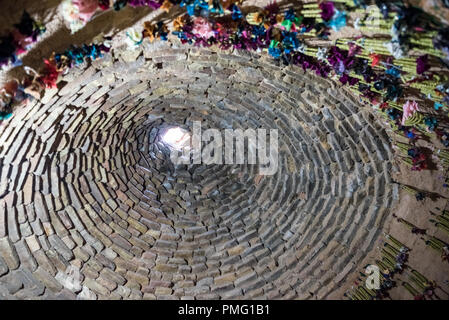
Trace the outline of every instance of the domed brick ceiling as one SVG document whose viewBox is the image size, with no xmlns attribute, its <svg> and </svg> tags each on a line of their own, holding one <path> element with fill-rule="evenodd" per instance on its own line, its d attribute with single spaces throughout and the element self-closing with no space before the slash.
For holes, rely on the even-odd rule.
<svg viewBox="0 0 449 320">
<path fill-rule="evenodd" d="M 432 226 L 429 213 L 444 209 L 446 192 L 437 183 L 438 171 L 412 172 L 396 160 L 392 132 L 369 105 L 362 103 L 337 81 L 316 76 L 298 66 L 285 66 L 263 53 L 195 47 L 175 42 L 153 41 L 133 50 L 121 45 L 100 59 L 79 66 L 62 75 L 57 88 L 47 89 L 43 97 L 14 112 L 14 116 L 0 128 L 0 297 L 7 299 L 305 299 L 343 299 L 353 293 L 359 272 L 378 259 L 387 239 L 410 251 L 409 266 L 390 295 L 394 298 L 409 298 L 407 288 L 399 285 L 418 271 L 444 288 L 448 267 L 419 237 L 411 233 L 397 220 L 398 216 L 423 227 Z M 202 164 L 174 165 L 162 135 L 175 126 L 192 133 L 194 121 L 200 121 L 203 129 L 278 129 L 278 170 L 272 175 L 261 175 L 256 165 Z M 414 186 L 443 196 L 419 202 L 400 185 Z M 434 227 L 426 234 L 447 240 L 447 234 Z"/>
</svg>

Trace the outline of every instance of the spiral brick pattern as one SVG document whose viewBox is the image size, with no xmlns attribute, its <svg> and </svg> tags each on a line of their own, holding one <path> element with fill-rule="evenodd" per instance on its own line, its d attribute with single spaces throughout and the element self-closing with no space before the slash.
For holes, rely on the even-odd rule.
<svg viewBox="0 0 449 320">
<path fill-rule="evenodd" d="M 311 292 L 324 299 L 343 283 L 350 272 L 356 272 L 362 260 L 380 236 L 384 221 L 399 194 L 389 175 L 393 168 L 389 138 L 369 109 L 361 105 L 332 81 L 306 74 L 300 68 L 277 66 L 270 58 L 244 52 L 226 53 L 159 43 L 145 45 L 142 51 L 115 50 L 114 55 L 73 70 L 65 76 L 60 89 L 47 90 L 45 97 L 21 110 L 0 131 L 3 140 L 0 149 L 0 294 L 1 298 L 128 299 L 220 299 L 257 298 L 280 299 L 307 298 Z M 161 128 L 174 124 L 191 130 L 192 121 L 201 121 L 205 128 L 256 128 L 279 129 L 279 169 L 273 176 L 260 176 L 253 165 L 196 165 L 174 168 L 165 149 L 157 142 Z M 67 286 L 67 272 L 69 268 L 80 270 L 79 285 Z"/>
</svg>

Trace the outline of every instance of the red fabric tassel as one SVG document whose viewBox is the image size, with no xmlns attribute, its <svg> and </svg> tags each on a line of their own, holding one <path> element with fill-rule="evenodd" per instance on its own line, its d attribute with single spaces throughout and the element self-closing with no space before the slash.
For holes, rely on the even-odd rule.
<svg viewBox="0 0 449 320">
<path fill-rule="evenodd" d="M 50 61 L 46 60 L 44 60 L 45 64 L 44 70 L 42 74 L 39 78 L 40 81 L 44 84 L 46 88 L 54 88 L 58 87 L 56 85 L 59 74 L 55 65 L 53 65 Z"/>
<path fill-rule="evenodd" d="M 372 61 L 371 66 L 373 67 L 379 64 L 381 56 L 377 54 L 373 53 L 368 56 L 372 59 Z"/>
</svg>

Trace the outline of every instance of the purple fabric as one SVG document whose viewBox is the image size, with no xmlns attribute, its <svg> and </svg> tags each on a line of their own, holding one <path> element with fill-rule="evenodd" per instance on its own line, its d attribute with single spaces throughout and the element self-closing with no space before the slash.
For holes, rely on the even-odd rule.
<svg viewBox="0 0 449 320">
<path fill-rule="evenodd" d="M 313 58 L 309 56 L 305 55 L 301 53 L 298 53 L 294 56 L 293 61 L 294 63 L 301 66 L 305 72 L 308 69 L 315 71 L 316 74 L 322 77 L 327 77 L 327 76 L 330 71 L 330 69 L 328 65 L 320 63 L 320 62 Z"/>
<path fill-rule="evenodd" d="M 428 62 L 428 55 L 424 55 L 419 57 L 418 56 L 416 63 L 417 61 L 417 69 L 416 67 L 417 74 L 422 74 L 426 71 L 430 69 L 430 66 Z"/>
<path fill-rule="evenodd" d="M 152 0 L 128 0 L 128 4 L 132 7 L 139 7 L 148 6 L 154 9 L 158 9 L 162 5 L 162 1 Z"/>
<path fill-rule="evenodd" d="M 328 61 L 336 72 L 339 74 L 342 74 L 352 66 L 354 62 L 354 57 L 349 56 L 348 53 L 342 50 L 335 46 L 330 49 L 328 56 Z"/>
<path fill-rule="evenodd" d="M 319 4 L 320 9 L 322 10 L 321 12 L 321 16 L 323 20 L 327 21 L 331 20 L 335 12 L 335 7 L 333 2 L 323 2 Z"/>
</svg>

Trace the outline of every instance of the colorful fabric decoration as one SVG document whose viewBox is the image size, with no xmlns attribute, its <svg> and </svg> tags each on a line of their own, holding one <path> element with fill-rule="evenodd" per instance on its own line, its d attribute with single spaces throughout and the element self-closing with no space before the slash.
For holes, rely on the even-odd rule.
<svg viewBox="0 0 449 320">
<path fill-rule="evenodd" d="M 94 10 L 92 5 L 94 0 L 89 0 L 92 2 L 77 2 L 80 0 L 64 0 L 61 5 L 62 14 L 70 29 L 72 34 L 75 33 L 84 27 L 87 22 L 88 22 L 95 12 L 98 6 L 98 2 L 95 2 L 97 6 L 96 6 Z"/>
<path fill-rule="evenodd" d="M 415 112 L 419 111 L 419 107 L 416 101 L 407 101 L 403 106 L 403 108 L 402 125 L 405 125 L 405 121 L 412 116 Z"/>
<path fill-rule="evenodd" d="M 428 55 L 422 55 L 424 56 L 420 56 L 416 61 L 417 65 L 416 70 L 417 74 L 422 74 L 431 68 L 428 62 Z"/>
<path fill-rule="evenodd" d="M 145 21 L 144 26 L 143 36 L 149 38 L 150 42 L 152 42 L 156 39 L 160 39 L 165 41 L 167 40 L 168 32 L 168 27 L 161 22 L 156 23 L 158 24 L 151 24 L 151 22 L 146 22 Z"/>
<path fill-rule="evenodd" d="M 161 7 L 162 3 L 162 1 L 150 0 L 128 0 L 128 5 L 132 7 L 140 7 L 147 6 L 152 8 L 153 9 L 157 9 Z"/>
<path fill-rule="evenodd" d="M 321 2 L 319 5 L 320 10 L 321 8 L 321 14 L 320 12 L 321 18 L 325 21 L 330 21 L 334 16 L 335 12 L 336 12 L 334 3 L 332 2 L 324 1 L 326 2 Z"/>
<path fill-rule="evenodd" d="M 327 26 L 331 28 L 335 31 L 339 31 L 342 28 L 346 26 L 346 13 L 347 12 L 335 10 L 337 11 L 335 13 L 331 20 L 326 23 Z"/>
<path fill-rule="evenodd" d="M 126 7 L 128 0 L 115 0 L 113 7 L 115 11 L 118 11 L 124 8 L 125 7 Z"/>
<path fill-rule="evenodd" d="M 85 22 L 88 22 L 92 17 L 95 13 L 99 7 L 99 3 L 98 0 L 72 0 L 72 4 L 77 11 L 79 19 Z"/>
<path fill-rule="evenodd" d="M 431 117 L 427 117 L 424 119 L 424 123 L 427 127 L 427 130 L 430 131 L 434 131 L 438 123 L 436 119 L 437 118 Z"/>
<path fill-rule="evenodd" d="M 37 41 L 39 35 L 45 32 L 45 27 L 41 24 L 32 19 L 30 15 L 25 10 L 22 15 L 20 23 L 14 25 L 15 27 L 8 35 L 0 37 L 0 67 L 4 67 L 10 64 L 13 66 L 20 66 L 22 63 L 18 56 L 28 51 L 31 47 L 31 45 Z"/>
<path fill-rule="evenodd" d="M 233 20 L 238 20 L 242 19 L 243 16 L 241 11 L 236 4 L 233 4 L 230 9 L 232 13 L 232 15 L 231 16 Z"/>
<path fill-rule="evenodd" d="M 0 121 L 3 120 L 7 120 L 11 118 L 13 114 L 11 113 L 13 112 L 1 111 L 0 112 Z"/>
<path fill-rule="evenodd" d="M 133 48 L 138 47 L 143 41 L 143 36 L 142 32 L 138 32 L 135 28 L 130 28 L 126 33 L 127 39 L 126 37 L 126 42 L 128 46 L 128 47 Z"/>
<path fill-rule="evenodd" d="M 113 4 L 113 1 L 111 0 L 98 0 L 98 5 L 100 9 L 104 11 L 110 9 L 112 4 Z"/>
<path fill-rule="evenodd" d="M 434 109 L 437 111 L 443 107 L 443 104 L 438 102 L 435 102 L 434 105 Z"/>
<path fill-rule="evenodd" d="M 206 40 L 214 36 L 215 34 L 212 27 L 211 23 L 206 19 L 202 17 L 196 17 L 193 21 L 194 25 L 192 29 L 192 33 L 199 37 L 206 39 Z"/>
</svg>

